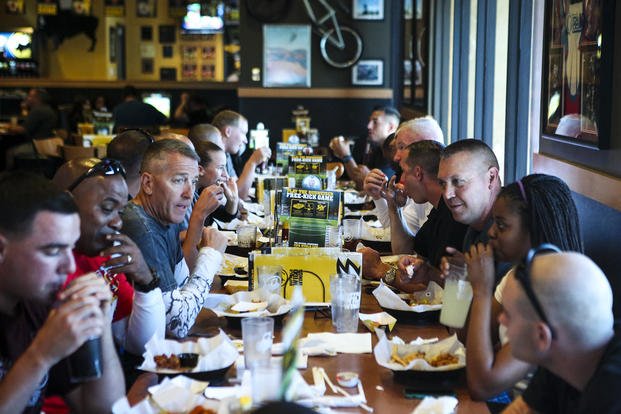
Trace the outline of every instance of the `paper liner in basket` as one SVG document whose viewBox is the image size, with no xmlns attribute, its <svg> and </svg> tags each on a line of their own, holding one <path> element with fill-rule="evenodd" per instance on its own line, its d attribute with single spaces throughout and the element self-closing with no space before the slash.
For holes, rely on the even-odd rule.
<svg viewBox="0 0 621 414">
<path fill-rule="evenodd" d="M 422 312 L 440 310 L 442 306 L 443 289 L 436 283 L 431 281 L 425 291 L 416 292 L 412 295 L 414 298 L 428 296 L 431 302 L 440 302 L 440 303 L 429 305 L 422 304 L 413 306 L 408 305 L 404 300 L 395 293 L 382 282 L 373 292 L 373 294 L 382 308 L 392 309 L 401 311 Z"/>
<path fill-rule="evenodd" d="M 228 367 L 234 363 L 238 355 L 237 349 L 223 331 L 220 331 L 219 335 L 209 338 L 200 338 L 196 341 L 189 341 L 181 342 L 174 340 L 158 339 L 154 337 L 145 345 L 145 351 L 143 355 L 144 360 L 139 369 L 146 371 L 161 373 L 201 372 L 212 371 Z M 186 369 L 176 370 L 158 369 L 153 358 L 154 356 L 164 354 L 168 355 L 182 353 L 195 353 L 199 354 L 198 363 L 196 367 L 190 370 Z"/>
<path fill-rule="evenodd" d="M 440 341 L 432 343 L 414 344 L 405 344 L 399 337 L 394 337 L 389 341 L 383 331 L 379 330 L 377 332 L 379 340 L 373 351 L 376 361 L 379 365 L 394 371 L 448 371 L 458 369 L 464 367 L 466 362 L 465 357 L 465 346 L 458 340 L 456 335 L 452 336 Z M 416 352 L 424 352 L 427 358 L 432 358 L 440 354 L 447 353 L 458 357 L 458 362 L 454 364 L 436 367 L 431 366 L 426 360 L 421 358 L 412 360 L 407 366 L 391 361 L 393 346 L 395 346 L 399 355 L 402 356 Z"/>
<path fill-rule="evenodd" d="M 291 305 L 289 301 L 277 294 L 272 294 L 262 289 L 258 289 L 253 291 L 241 291 L 229 296 L 225 296 L 217 306 L 213 310 L 219 316 L 242 317 L 275 316 L 285 314 L 291 310 Z M 235 310 L 242 311 L 242 313 L 230 312 L 231 307 L 235 307 Z"/>
</svg>

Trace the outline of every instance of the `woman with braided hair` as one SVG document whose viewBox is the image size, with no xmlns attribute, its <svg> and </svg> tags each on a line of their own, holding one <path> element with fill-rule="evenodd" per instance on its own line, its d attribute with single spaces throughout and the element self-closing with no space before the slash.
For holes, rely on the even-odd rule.
<svg viewBox="0 0 621 414">
<path fill-rule="evenodd" d="M 584 252 L 577 211 L 568 186 L 559 178 L 543 174 L 531 174 L 503 188 L 495 201 L 492 212 L 494 223 L 489 231 L 490 240 L 488 244 L 473 245 L 465 255 L 468 266 L 468 277 L 473 287 L 473 299 L 469 320 L 467 340 L 467 380 L 470 393 L 473 399 L 488 399 L 510 389 L 528 375 L 536 367 L 512 357 L 510 346 L 499 327 L 497 318 L 501 311 L 502 293 L 506 276 L 494 290 L 494 261 L 518 263 L 525 257 L 530 249 L 544 243 L 552 243 L 564 251 Z"/>
</svg>

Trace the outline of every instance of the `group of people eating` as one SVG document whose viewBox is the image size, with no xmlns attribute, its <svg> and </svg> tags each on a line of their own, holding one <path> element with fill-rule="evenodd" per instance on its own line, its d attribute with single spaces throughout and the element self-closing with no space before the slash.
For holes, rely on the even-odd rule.
<svg viewBox="0 0 621 414">
<path fill-rule="evenodd" d="M 186 136 L 172 134 L 155 137 L 138 129 L 119 133 L 108 146 L 108 159 L 75 159 L 62 165 L 52 181 L 28 172 L 6 172 L 0 178 L 0 413 L 49 412 L 57 401 L 50 396 L 62 396 L 63 404 L 78 412 L 109 412 L 113 402 L 123 397 L 135 379 L 135 365 L 150 338 L 186 338 L 204 304 L 223 260 L 228 238 L 210 225 L 214 218 L 230 221 L 238 215 L 240 200 L 247 200 L 257 167 L 272 156 L 268 148 L 256 149 L 245 164 L 235 169 L 232 159 L 247 142 L 248 122 L 241 114 L 227 110 L 216 115 L 211 124 L 196 124 Z M 377 107 L 368 123 L 369 137 L 356 160 L 347 144 L 337 138 L 329 144 L 337 157 L 341 158 L 350 177 L 374 200 L 381 222 L 390 228 L 393 253 L 401 255 L 397 265 L 384 265 L 378 252 L 363 248 L 363 277 L 382 281 L 406 292 L 424 289 L 431 279 L 441 284 L 452 266 L 466 266 L 474 294 L 467 325 L 460 334 L 466 340 L 468 388 L 473 399 L 485 400 L 519 387 L 519 395 L 506 409 L 506 413 L 618 412 L 621 407 L 613 392 L 621 377 L 621 340 L 615 331 L 610 283 L 595 263 L 584 255 L 578 216 L 568 185 L 556 177 L 535 173 L 502 187 L 498 161 L 492 150 L 480 140 L 464 139 L 445 146 L 442 131 L 433 117 L 423 117 L 401 123 L 397 110 Z M 65 359 L 89 338 L 102 337 L 104 373 L 97 381 L 71 384 Z"/>
</svg>

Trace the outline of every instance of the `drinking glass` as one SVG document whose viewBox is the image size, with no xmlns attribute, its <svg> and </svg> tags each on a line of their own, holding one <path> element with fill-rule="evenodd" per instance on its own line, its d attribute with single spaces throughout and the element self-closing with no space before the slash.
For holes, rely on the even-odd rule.
<svg viewBox="0 0 621 414">
<path fill-rule="evenodd" d="M 338 333 L 355 332 L 358 330 L 358 322 L 361 294 L 361 281 L 357 275 L 343 274 L 335 274 L 330 277 L 331 308 L 333 325 Z"/>
<path fill-rule="evenodd" d="M 470 283 L 467 279 L 467 269 L 465 263 L 463 266 L 451 264 L 449 269 L 449 273 L 445 280 L 442 309 L 440 315 L 440 323 L 446 326 L 454 328 L 463 328 L 467 317 L 473 294 L 472 288 Z"/>
<path fill-rule="evenodd" d="M 245 369 L 252 369 L 259 366 L 268 366 L 271 358 L 271 349 L 273 341 L 274 323 L 274 319 L 267 317 L 258 317 L 254 318 L 245 318 L 241 321 L 244 352 Z"/>
</svg>

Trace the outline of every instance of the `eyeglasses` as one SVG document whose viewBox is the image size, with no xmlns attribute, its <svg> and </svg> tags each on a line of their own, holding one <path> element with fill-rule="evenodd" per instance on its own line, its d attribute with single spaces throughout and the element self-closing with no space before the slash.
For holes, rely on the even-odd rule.
<svg viewBox="0 0 621 414">
<path fill-rule="evenodd" d="M 532 286 L 531 271 L 532 262 L 537 255 L 544 253 L 549 253 L 553 252 L 558 253 L 562 251 L 553 244 L 545 243 L 537 247 L 530 249 L 526 257 L 517 267 L 515 273 L 515 277 L 521 284 L 530 302 L 540 319 L 549 326 L 553 339 L 555 336 L 555 332 L 551 325 L 549 320 L 546 315 L 540 302 L 535 294 Z"/>
<path fill-rule="evenodd" d="M 149 141 L 150 144 L 155 142 L 155 139 L 152 134 L 145 130 L 141 128 L 122 128 L 119 132 L 119 133 L 123 133 L 131 131 L 135 131 L 140 133 L 146 137 Z"/>
<path fill-rule="evenodd" d="M 81 182 L 88 178 L 101 175 L 106 176 L 111 176 L 120 174 L 126 179 L 126 172 L 121 163 L 117 160 L 108 158 L 105 158 L 77 178 L 67 189 L 70 192 L 74 190 Z"/>
</svg>

